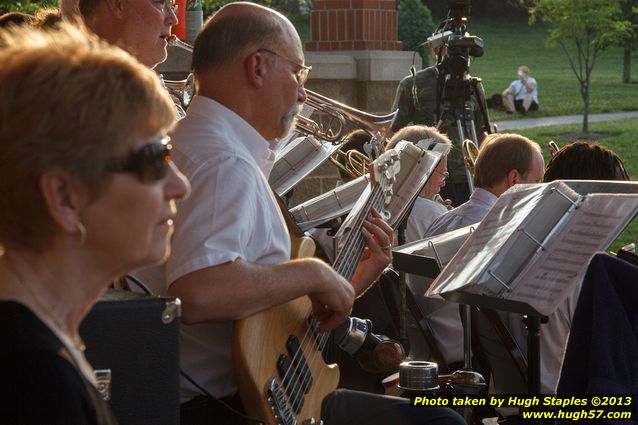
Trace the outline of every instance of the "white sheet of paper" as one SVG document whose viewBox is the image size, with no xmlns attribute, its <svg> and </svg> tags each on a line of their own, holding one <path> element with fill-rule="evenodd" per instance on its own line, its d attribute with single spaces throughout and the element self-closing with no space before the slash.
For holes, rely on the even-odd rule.
<svg viewBox="0 0 638 425">
<path fill-rule="evenodd" d="M 478 225 L 475 231 L 467 240 L 459 251 L 433 283 L 428 292 L 435 294 L 456 290 L 469 285 L 479 285 L 490 278 L 486 270 L 495 268 L 505 260 L 514 240 L 512 236 L 523 223 L 528 220 L 531 212 L 557 185 L 538 184 L 516 185 L 502 195 L 483 220 Z"/>
<path fill-rule="evenodd" d="M 618 194 L 613 196 L 596 194 L 586 196 L 579 208 L 575 211 L 573 217 L 564 224 L 555 238 L 548 243 L 545 250 L 540 251 L 538 256 L 524 272 L 510 285 L 510 291 L 504 293 L 504 298 L 527 302 L 544 315 L 550 315 L 569 294 L 575 283 L 580 282 L 584 276 L 589 260 L 593 253 L 607 248 L 638 211 L 638 196 Z"/>
</svg>

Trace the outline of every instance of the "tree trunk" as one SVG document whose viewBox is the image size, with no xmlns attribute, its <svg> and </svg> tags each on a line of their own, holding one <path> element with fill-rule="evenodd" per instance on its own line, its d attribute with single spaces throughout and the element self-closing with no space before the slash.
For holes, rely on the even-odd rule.
<svg viewBox="0 0 638 425">
<path fill-rule="evenodd" d="M 631 81 L 631 48 L 627 46 L 624 47 L 623 58 L 623 73 L 622 82 L 625 83 L 630 83 Z"/>
<path fill-rule="evenodd" d="M 589 82 L 587 81 L 582 83 L 581 84 L 581 96 L 583 101 L 584 107 L 583 112 L 583 116 L 582 133 L 588 133 L 588 127 L 589 105 Z"/>
</svg>

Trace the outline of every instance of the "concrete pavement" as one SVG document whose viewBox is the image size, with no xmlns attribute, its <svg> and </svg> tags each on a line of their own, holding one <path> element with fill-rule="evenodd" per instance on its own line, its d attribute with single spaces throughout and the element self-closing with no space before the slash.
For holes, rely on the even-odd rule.
<svg viewBox="0 0 638 425">
<path fill-rule="evenodd" d="M 582 123 L 582 115 L 572 115 L 570 116 L 562 116 L 531 118 L 502 121 L 493 121 L 497 126 L 499 132 L 503 132 L 507 130 L 512 130 L 548 126 L 570 124 L 578 124 Z M 638 117 L 638 111 L 621 112 L 596 114 L 589 114 L 589 123 L 595 122 L 619 120 L 629 118 Z"/>
</svg>

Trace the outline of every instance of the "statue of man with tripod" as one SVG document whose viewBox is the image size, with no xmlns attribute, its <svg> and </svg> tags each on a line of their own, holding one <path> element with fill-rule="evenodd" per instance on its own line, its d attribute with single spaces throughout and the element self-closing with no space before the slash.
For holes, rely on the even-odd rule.
<svg viewBox="0 0 638 425">
<path fill-rule="evenodd" d="M 441 23 L 433 36 L 428 38 L 424 45 L 432 47 L 437 52 L 437 61 L 435 65 L 416 72 L 413 66 L 410 75 L 402 79 L 397 90 L 392 110 L 399 109 L 392 126 L 392 132 L 397 131 L 410 123 L 434 126 L 452 140 L 455 147 L 448 157 L 449 180 L 441 192 L 441 197 L 452 199 L 452 206 L 457 206 L 468 200 L 473 188 L 471 172 L 467 167 L 462 151 L 463 140 L 469 139 L 477 146 L 486 134 L 491 133 L 491 129 L 484 92 L 480 78 L 469 76 L 470 58 L 483 55 L 483 42 L 480 38 L 466 34 L 466 26 L 469 14 L 469 1 L 451 1 L 448 18 Z"/>
</svg>

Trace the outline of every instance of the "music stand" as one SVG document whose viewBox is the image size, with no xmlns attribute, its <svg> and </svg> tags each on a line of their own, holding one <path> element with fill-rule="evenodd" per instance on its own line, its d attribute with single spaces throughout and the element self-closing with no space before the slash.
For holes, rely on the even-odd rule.
<svg viewBox="0 0 638 425">
<path fill-rule="evenodd" d="M 343 145 L 346 141 L 341 141 L 337 143 L 329 143 L 318 140 L 312 136 L 305 136 L 296 138 L 285 146 L 281 151 L 277 153 L 275 162 L 269 176 L 269 182 L 274 192 L 281 196 L 286 194 L 304 178 L 321 165 Z"/>
<path fill-rule="evenodd" d="M 528 394 L 533 395 L 540 395 L 540 341 L 541 323 L 546 323 L 548 318 L 534 309 L 533 307 L 526 303 L 461 292 L 454 292 L 442 295 L 447 301 L 483 308 L 520 314 L 526 316 L 525 324 L 527 331 L 528 389 Z"/>
<path fill-rule="evenodd" d="M 478 307 L 521 314 L 527 317 L 525 321 L 527 332 L 527 349 L 528 371 L 527 390 L 530 395 L 540 395 L 540 340 L 541 322 L 549 320 L 528 304 L 515 301 L 489 297 L 473 294 L 457 292 L 441 295 L 446 301 Z M 422 240 L 399 247 L 393 252 L 393 267 L 397 270 L 427 277 L 436 278 L 441 270 L 440 266 L 435 257 L 431 257 L 404 252 Z M 464 341 L 465 346 L 471 345 L 469 341 Z"/>
<path fill-rule="evenodd" d="M 430 287 L 425 295 L 440 296 L 450 301 L 486 308 L 527 315 L 529 373 L 528 388 L 529 394 L 538 394 L 540 390 L 540 341 L 541 321 L 555 311 L 581 281 L 590 256 L 596 251 L 607 248 L 616 237 L 638 212 L 638 184 L 631 182 L 557 182 L 546 184 L 518 185 L 503 194 Z"/>
</svg>

